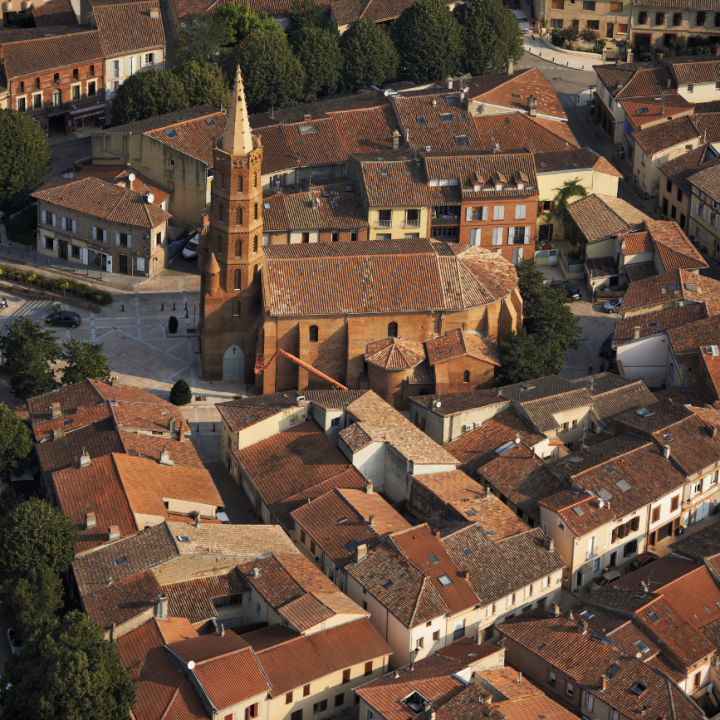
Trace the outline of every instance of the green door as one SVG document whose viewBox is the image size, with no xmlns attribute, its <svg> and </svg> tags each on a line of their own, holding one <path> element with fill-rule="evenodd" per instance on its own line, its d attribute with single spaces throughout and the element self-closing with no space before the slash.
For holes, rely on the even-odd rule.
<svg viewBox="0 0 720 720">
<path fill-rule="evenodd" d="M 244 353 L 237 345 L 233 345 L 225 351 L 223 358 L 223 379 L 241 378 L 244 374 Z"/>
</svg>

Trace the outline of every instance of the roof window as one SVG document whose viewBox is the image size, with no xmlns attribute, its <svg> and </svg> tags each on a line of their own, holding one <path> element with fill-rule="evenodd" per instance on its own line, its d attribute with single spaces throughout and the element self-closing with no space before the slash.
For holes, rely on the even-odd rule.
<svg viewBox="0 0 720 720">
<path fill-rule="evenodd" d="M 612 494 L 607 490 L 603 488 L 597 492 L 598 497 L 607 502 L 608 501 L 612 499 Z"/>
<path fill-rule="evenodd" d="M 455 136 L 455 141 L 457 146 L 460 147 L 469 147 L 469 143 L 468 139 L 466 135 L 461 135 L 459 136 Z"/>
<path fill-rule="evenodd" d="M 644 683 L 639 681 L 635 682 L 631 688 L 631 692 L 635 693 L 637 695 L 642 695 L 646 691 L 647 687 Z"/>
<path fill-rule="evenodd" d="M 472 509 L 466 511 L 466 515 L 470 516 L 474 516 L 476 514 L 474 510 Z"/>
<path fill-rule="evenodd" d="M 388 171 L 387 168 L 384 167 L 380 169 L 380 172 L 381 176 L 386 176 L 388 175 Z"/>
<path fill-rule="evenodd" d="M 638 109 L 636 112 L 637 115 L 641 115 L 646 114 L 649 112 L 649 108 L 648 107 L 645 107 Z"/>
<path fill-rule="evenodd" d="M 486 530 L 486 534 L 489 535 L 495 535 L 496 533 L 497 532 L 493 529 L 488 529 L 490 530 Z"/>
<path fill-rule="evenodd" d="M 653 611 L 652 611 L 648 613 L 648 617 L 655 623 L 659 622 L 660 620 L 659 616 Z"/>
<path fill-rule="evenodd" d="M 606 672 L 607 678 L 611 679 L 621 670 L 620 666 L 616 664 L 612 664 L 608 669 Z"/>
<path fill-rule="evenodd" d="M 457 107 L 458 105 L 457 101 L 457 97 L 453 96 L 446 96 L 445 98 L 448 105 L 449 106 L 453 107 Z"/>
<path fill-rule="evenodd" d="M 349 542 L 344 546 L 347 551 L 352 553 L 356 550 L 359 545 L 359 543 L 355 540 L 353 540 Z"/>
<path fill-rule="evenodd" d="M 567 459 L 567 462 L 574 464 L 581 462 L 583 460 L 582 456 L 574 456 Z"/>
<path fill-rule="evenodd" d="M 416 123 L 417 121 L 418 125 L 424 126 L 426 125 L 426 121 L 424 117 L 425 116 L 417 116 L 416 119 Z"/>
<path fill-rule="evenodd" d="M 647 408 L 643 408 L 635 412 L 637 415 L 644 418 L 647 417 L 654 415 L 654 413 L 648 409 Z"/>
<path fill-rule="evenodd" d="M 271 205 L 269 202 L 265 202 L 263 205 L 264 209 L 268 210 L 271 209 Z"/>
<path fill-rule="evenodd" d="M 677 284 L 671 284 L 666 287 L 666 291 L 669 292 L 673 292 L 679 290 L 679 285 Z"/>
<path fill-rule="evenodd" d="M 452 114 L 448 113 L 441 113 L 440 116 L 440 120 L 443 122 L 447 123 L 452 122 L 453 118 L 452 119 Z"/>
<path fill-rule="evenodd" d="M 534 389 L 535 389 L 536 386 L 530 383 L 525 383 L 520 386 L 520 390 L 523 391 L 528 391 Z"/>
<path fill-rule="evenodd" d="M 348 517 L 342 517 L 337 520 L 337 524 L 341 524 L 347 522 Z"/>
<path fill-rule="evenodd" d="M 499 455 L 503 455 L 512 449 L 516 447 L 516 442 L 513 440 L 507 442 L 496 448 L 495 452 Z"/>
<path fill-rule="evenodd" d="M 512 93 L 512 97 L 519 99 L 522 99 L 522 94 L 520 94 Z"/>
<path fill-rule="evenodd" d="M 215 121 L 211 118 L 207 118 L 205 122 L 210 126 L 214 126 L 216 125 Z"/>
<path fill-rule="evenodd" d="M 247 422 L 251 420 L 254 416 L 252 415 L 246 416 L 248 417 L 243 418 L 243 422 Z"/>
<path fill-rule="evenodd" d="M 114 560 L 113 563 L 115 566 L 119 566 L 124 564 L 127 563 L 128 558 L 125 555 Z"/>
<path fill-rule="evenodd" d="M 674 437 L 671 435 L 666 433 L 666 434 L 663 435 L 664 440 L 667 442 L 672 442 L 674 441 Z"/>
<path fill-rule="evenodd" d="M 621 478 L 613 484 L 623 493 L 630 489 L 632 487 L 631 486 L 625 479 Z"/>
<path fill-rule="evenodd" d="M 660 327 L 660 323 L 658 322 L 655 322 L 651 323 L 646 323 L 646 327 L 649 328 L 658 328 Z"/>
<path fill-rule="evenodd" d="M 592 619 L 595 615 L 596 614 L 587 609 L 586 609 L 579 613 L 580 616 L 587 619 Z"/>
<path fill-rule="evenodd" d="M 429 555 L 429 557 L 430 563 L 438 563 L 439 561 L 438 557 L 434 554 Z"/>
<path fill-rule="evenodd" d="M 441 575 L 438 579 L 441 584 L 446 587 L 449 586 L 453 584 L 450 578 L 446 575 Z"/>
<path fill-rule="evenodd" d="M 572 509 L 577 516 L 582 516 L 586 513 L 583 510 L 583 509 L 578 506 L 574 506 Z"/>
<path fill-rule="evenodd" d="M 393 584 L 393 580 L 389 580 L 384 583 L 383 583 L 382 587 L 385 589 L 389 589 Z"/>
<path fill-rule="evenodd" d="M 466 556 L 472 555 L 473 553 L 472 549 L 468 548 L 464 548 L 463 551 Z"/>
<path fill-rule="evenodd" d="M 303 135 L 306 134 L 310 134 L 315 133 L 315 126 L 311 124 L 306 124 L 308 125 L 301 125 L 298 127 L 299 133 Z"/>
<path fill-rule="evenodd" d="M 684 286 L 686 290 L 693 292 L 698 292 L 697 286 L 693 284 L 691 284 L 685 283 Z"/>
<path fill-rule="evenodd" d="M 181 536 L 177 536 L 177 540 L 182 543 L 190 543 L 191 541 L 190 537 L 183 535 L 179 535 Z"/>
<path fill-rule="evenodd" d="M 640 652 L 644 654 L 649 652 L 650 648 L 643 642 L 639 640 L 634 643 L 634 644 L 638 649 Z"/>
<path fill-rule="evenodd" d="M 614 468 L 611 466 L 609 465 L 605 467 L 605 470 L 609 473 L 614 473 L 616 472 Z"/>
<path fill-rule="evenodd" d="M 178 133 L 172 128 L 170 128 L 165 130 L 166 136 L 170 138 L 174 138 L 178 136 Z"/>
</svg>

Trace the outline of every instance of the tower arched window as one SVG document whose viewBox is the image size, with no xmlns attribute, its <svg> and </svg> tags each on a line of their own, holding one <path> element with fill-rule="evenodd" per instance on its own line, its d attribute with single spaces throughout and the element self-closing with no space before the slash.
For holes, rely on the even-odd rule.
<svg viewBox="0 0 720 720">
<path fill-rule="evenodd" d="M 391 337 L 398 337 L 398 324 L 395 322 L 391 322 L 388 326 L 388 336 Z"/>
<path fill-rule="evenodd" d="M 243 210 L 241 206 L 237 206 L 236 211 L 236 225 L 242 225 L 243 223 Z"/>
<path fill-rule="evenodd" d="M 318 326 L 312 324 L 309 328 L 309 341 L 312 343 L 317 343 L 319 335 Z"/>
<path fill-rule="evenodd" d="M 218 219 L 220 223 L 224 222 L 223 218 L 225 207 L 223 203 L 219 203 L 218 206 Z"/>
<path fill-rule="evenodd" d="M 254 205 L 253 218 L 253 220 L 256 221 L 258 220 L 259 210 L 258 205 L 256 202 Z"/>
<path fill-rule="evenodd" d="M 243 190 L 243 178 L 242 176 L 238 176 L 238 183 L 237 192 L 242 194 Z"/>
<path fill-rule="evenodd" d="M 242 257 L 242 240 L 238 239 L 237 239 L 235 243 L 235 257 L 240 258 L 238 257 Z"/>
<path fill-rule="evenodd" d="M 257 282 L 257 281 L 259 277 L 259 266 L 255 265 L 253 269 L 253 282 Z"/>
<path fill-rule="evenodd" d="M 240 316 L 241 312 L 241 303 L 239 300 L 235 300 L 233 304 L 233 316 Z"/>
<path fill-rule="evenodd" d="M 253 252 L 255 255 L 258 251 L 258 247 L 259 243 L 258 236 L 256 235 L 253 240 Z"/>
<path fill-rule="evenodd" d="M 253 177 L 253 189 L 257 188 L 257 172 L 254 172 Z"/>
<path fill-rule="evenodd" d="M 241 288 L 241 271 L 240 269 L 236 269 L 234 273 L 234 289 L 236 290 L 240 290 Z"/>
<path fill-rule="evenodd" d="M 463 374 L 463 382 L 465 383 L 469 383 L 470 381 L 470 372 L 467 370 L 465 370 Z"/>
</svg>

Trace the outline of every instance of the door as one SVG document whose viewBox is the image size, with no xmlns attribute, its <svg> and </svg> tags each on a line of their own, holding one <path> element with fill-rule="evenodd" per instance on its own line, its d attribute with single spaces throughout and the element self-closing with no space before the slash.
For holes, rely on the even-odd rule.
<svg viewBox="0 0 720 720">
<path fill-rule="evenodd" d="M 104 256 L 106 261 L 106 271 L 110 273 L 111 271 L 112 273 L 112 256 L 108 255 Z"/>
<path fill-rule="evenodd" d="M 242 377 L 244 373 L 244 353 L 237 345 L 233 345 L 225 351 L 223 358 L 223 379 L 230 379 Z"/>
<path fill-rule="evenodd" d="M 67 260 L 68 256 L 67 249 L 67 244 L 66 242 L 61 240 L 60 243 L 60 258 L 63 259 Z"/>
<path fill-rule="evenodd" d="M 543 225 L 540 227 L 539 236 L 539 241 L 548 241 L 552 240 L 553 234 L 553 225 L 551 224 L 549 225 Z"/>
<path fill-rule="evenodd" d="M 615 567 L 617 563 L 617 551 L 613 551 L 610 555 L 609 563 L 609 567 Z"/>
<path fill-rule="evenodd" d="M 614 36 L 614 23 L 609 23 L 607 24 L 606 37 L 609 38 L 613 38 Z"/>
<path fill-rule="evenodd" d="M 119 257 L 119 272 L 127 275 L 128 269 L 128 265 L 127 256 L 120 254 Z"/>
<path fill-rule="evenodd" d="M 708 515 L 710 510 L 710 502 L 705 500 L 697 509 L 697 521 L 705 519 Z"/>
</svg>

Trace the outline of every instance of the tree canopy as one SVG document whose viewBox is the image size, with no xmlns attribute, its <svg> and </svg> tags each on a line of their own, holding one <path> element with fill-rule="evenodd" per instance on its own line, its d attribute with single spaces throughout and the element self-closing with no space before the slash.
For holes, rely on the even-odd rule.
<svg viewBox="0 0 720 720">
<path fill-rule="evenodd" d="M 170 392 L 169 401 L 173 404 L 177 406 L 185 405 L 191 402 L 192 398 L 192 393 L 191 389 L 185 380 L 180 378 L 173 386 Z"/>
<path fill-rule="evenodd" d="M 19 462 L 27 457 L 33 448 L 32 435 L 27 425 L 19 418 L 17 414 L 4 404 L 0 402 L 0 470 L 6 471 L 16 468 Z"/>
<path fill-rule="evenodd" d="M 507 59 L 519 60 L 524 54 L 522 35 L 516 18 L 510 10 L 502 5 L 501 0 L 470 0 L 463 4 L 458 4 L 453 13 L 461 25 L 461 32 L 464 55 L 463 65 L 465 70 L 473 75 L 479 75 L 505 72 Z"/>
<path fill-rule="evenodd" d="M 251 33 L 257 31 L 283 33 L 282 27 L 271 17 L 267 15 L 264 11 L 258 14 L 251 9 L 249 4 L 242 4 L 238 2 L 230 2 L 217 8 L 215 16 L 227 25 L 228 33 L 228 44 L 235 45 Z"/>
<path fill-rule="evenodd" d="M 2 600 L 3 614 L 13 628 L 19 631 L 23 638 L 29 639 L 35 629 L 51 619 L 63 606 L 63 586 L 59 574 L 44 564 L 40 564 L 29 569 L 27 576 L 8 579 L 5 583 L 1 594 Z"/>
<path fill-rule="evenodd" d="M 158 116 L 184 109 L 189 107 L 189 101 L 180 77 L 172 72 L 153 68 L 128 77 L 120 86 L 111 103 L 113 125 L 120 125 Z"/>
<path fill-rule="evenodd" d="M 19 397 L 25 399 L 51 391 L 56 387 L 54 373 L 49 364 L 60 359 L 61 353 L 55 333 L 45 330 L 42 321 L 34 322 L 28 318 L 20 317 L 13 322 L 0 339 L 0 349 L 3 353 L 5 363 L 11 374 L 10 385 L 13 392 Z"/>
<path fill-rule="evenodd" d="M 78 611 L 72 611 L 63 618 L 50 621 L 25 641 L 22 651 L 5 665 L 2 691 L 3 715 L 16 720 L 82 720 L 89 717 L 95 720 L 128 720 L 136 698 L 136 689 L 128 671 L 124 668 L 118 650 L 112 643 L 105 640 L 102 629 L 86 615 Z"/>
<path fill-rule="evenodd" d="M 184 15 L 181 21 L 173 53 L 173 59 L 177 62 L 184 62 L 191 61 L 199 63 L 211 62 L 217 59 L 221 49 L 231 43 L 232 33 L 230 26 L 225 17 L 205 11 L 200 11 Z"/>
<path fill-rule="evenodd" d="M 339 85 L 343 59 L 340 51 L 338 35 L 336 31 L 319 27 L 308 26 L 297 31 L 294 38 L 295 46 L 295 54 L 304 69 L 305 79 L 303 91 L 304 99 L 308 102 L 315 102 L 320 95 L 334 93 Z"/>
<path fill-rule="evenodd" d="M 310 28 L 336 29 L 330 18 L 325 5 L 320 4 L 317 0 L 292 0 L 291 5 L 291 11 L 289 23 L 287 29 L 288 38 L 292 47 L 297 47 L 297 42 L 296 37 L 300 31 Z"/>
<path fill-rule="evenodd" d="M 66 339 L 63 344 L 62 358 L 67 364 L 62 373 L 62 382 L 66 385 L 77 383 L 89 378 L 95 380 L 110 381 L 110 370 L 107 357 L 103 353 L 104 344 L 72 339 Z"/>
<path fill-rule="evenodd" d="M 50 505 L 43 500 L 33 497 L 19 504 L 8 512 L 0 521 L 0 581 L 5 581 L 11 578 L 27 577 L 32 569 L 44 564 L 55 572 L 62 573 L 68 568 L 74 557 L 74 547 L 79 533 L 72 520 L 62 511 Z"/>
<path fill-rule="evenodd" d="M 51 168 L 51 151 L 41 126 L 28 115 L 11 109 L 1 109 L 0 114 L 0 205 L 7 207 L 15 205 L 23 198 L 38 187 Z"/>
<path fill-rule="evenodd" d="M 206 105 L 217 108 L 223 107 L 228 108 L 231 100 L 231 93 L 224 74 L 218 65 L 207 63 L 201 64 L 194 62 L 188 62 L 175 66 L 172 70 L 179 78 L 183 86 L 187 99 L 188 107 L 195 107 L 201 105 Z M 235 2 L 223 7 L 237 6 Z"/>
<path fill-rule="evenodd" d="M 442 80 L 455 74 L 460 68 L 464 52 L 459 24 L 446 5 L 440 0 L 416 0 L 413 4 L 406 8 L 397 19 L 393 27 L 393 38 L 400 57 L 400 69 L 403 77 L 418 83 Z"/>
<path fill-rule="evenodd" d="M 572 198 L 582 198 L 587 197 L 588 193 L 579 178 L 566 181 L 559 189 L 555 196 L 553 209 L 543 214 L 547 220 L 559 223 L 562 227 L 564 231 L 565 239 L 569 241 L 571 245 L 575 247 L 585 242 L 585 238 L 573 218 L 569 212 L 568 207 Z"/>
<path fill-rule="evenodd" d="M 397 51 L 388 33 L 378 24 L 370 20 L 362 18 L 348 29 L 340 38 L 340 47 L 343 59 L 342 79 L 346 90 L 354 91 L 372 85 L 380 86 L 388 80 L 396 76 L 398 69 L 399 59 Z"/>
<path fill-rule="evenodd" d="M 236 66 L 240 64 L 249 112 L 253 113 L 290 105 L 302 97 L 305 78 L 302 66 L 292 52 L 285 35 L 274 32 L 255 31 L 244 38 L 230 55 L 225 69 L 228 76 L 234 78 Z"/>
</svg>

